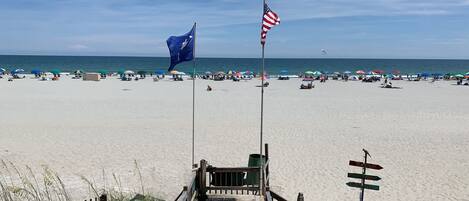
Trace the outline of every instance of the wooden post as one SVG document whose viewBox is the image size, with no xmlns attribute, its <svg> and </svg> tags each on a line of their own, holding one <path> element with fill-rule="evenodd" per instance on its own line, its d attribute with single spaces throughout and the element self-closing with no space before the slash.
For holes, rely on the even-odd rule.
<svg viewBox="0 0 469 201">
<path fill-rule="evenodd" d="M 366 175 L 366 168 L 367 162 L 367 158 L 369 154 L 367 150 L 363 149 L 365 157 L 364 155 L 363 175 Z M 365 183 L 365 177 L 363 177 L 361 182 L 362 186 L 361 190 L 360 201 L 364 201 L 364 197 L 365 187 L 364 189 Z"/>
<path fill-rule="evenodd" d="M 269 175 L 269 171 L 270 161 L 266 167 L 266 171 L 265 174 L 266 172 L 265 178 L 269 178 L 266 182 L 266 186 L 269 187 L 270 179 Z M 269 152 L 268 145 L 266 142 L 265 147 L 265 153 L 266 161 L 269 161 Z"/>
<path fill-rule="evenodd" d="M 207 161 L 203 160 L 201 160 L 200 163 L 200 167 L 198 172 L 199 182 L 199 191 L 198 200 L 203 201 L 207 200 L 207 196 L 206 194 L 207 190 L 206 185 L 206 175 Z"/>
<path fill-rule="evenodd" d="M 304 201 L 304 198 L 303 193 L 299 192 L 301 193 L 298 194 L 297 201 Z"/>
</svg>

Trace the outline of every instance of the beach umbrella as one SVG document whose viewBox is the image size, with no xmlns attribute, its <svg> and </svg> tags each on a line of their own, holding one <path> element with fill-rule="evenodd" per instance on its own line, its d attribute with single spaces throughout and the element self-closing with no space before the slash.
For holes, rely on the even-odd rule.
<svg viewBox="0 0 469 201">
<path fill-rule="evenodd" d="M 78 70 L 74 71 L 74 74 L 82 74 L 84 72 L 81 70 Z"/>
<path fill-rule="evenodd" d="M 315 73 L 312 71 L 307 71 L 303 73 L 306 75 L 313 75 Z"/>
<path fill-rule="evenodd" d="M 377 69 L 375 70 L 371 71 L 375 73 L 378 74 L 384 74 L 384 70 Z"/>
<path fill-rule="evenodd" d="M 206 70 L 205 75 L 211 75 L 213 74 L 209 71 L 207 71 Z"/>
<path fill-rule="evenodd" d="M 323 74 L 324 73 L 322 73 L 319 71 L 314 71 L 312 74 L 316 76 L 319 76 Z"/>
<path fill-rule="evenodd" d="M 457 74 L 455 75 L 454 76 L 454 77 L 459 78 L 463 78 L 465 76 L 461 74 Z"/>
<path fill-rule="evenodd" d="M 344 71 L 343 74 L 351 74 L 351 71 Z"/>
<path fill-rule="evenodd" d="M 53 74 L 53 75 L 57 75 L 61 73 L 61 71 L 57 69 L 54 69 L 49 72 Z"/>
<path fill-rule="evenodd" d="M 24 71 L 24 69 L 16 69 L 12 71 L 11 74 L 16 74 L 25 72 Z"/>
<path fill-rule="evenodd" d="M 401 73 L 399 70 L 393 70 L 393 72 L 392 70 L 393 74 L 398 75 Z"/>
<path fill-rule="evenodd" d="M 469 75 L 469 72 L 468 72 L 464 75 Z"/>
<path fill-rule="evenodd" d="M 2 73 L 6 71 L 6 69 L 2 68 L 0 68 L 0 73 Z"/>
<path fill-rule="evenodd" d="M 157 70 L 156 69 L 155 74 L 160 75 L 166 74 L 165 73 L 165 71 L 163 70 Z"/>
<path fill-rule="evenodd" d="M 125 72 L 124 70 L 124 74 L 135 74 L 134 71 L 130 70 L 126 70 Z"/>
<path fill-rule="evenodd" d="M 43 72 L 39 69 L 33 69 L 32 71 L 31 69 L 31 73 L 35 75 L 41 74 Z"/>
<path fill-rule="evenodd" d="M 354 73 L 361 75 L 365 74 L 366 73 L 362 70 L 359 70 Z"/>
<path fill-rule="evenodd" d="M 250 75 L 254 74 L 250 71 L 248 70 L 243 73 L 249 75 Z"/>
<path fill-rule="evenodd" d="M 104 70 L 99 70 L 98 73 L 102 75 L 107 75 L 108 73 L 108 71 L 103 69 Z"/>
<path fill-rule="evenodd" d="M 288 72 L 287 70 L 281 70 L 280 73 L 281 75 L 285 75 L 289 73 Z"/>
<path fill-rule="evenodd" d="M 225 75 L 225 73 L 221 71 L 220 71 L 215 74 L 219 75 Z"/>
<path fill-rule="evenodd" d="M 426 72 L 421 73 L 421 76 L 424 77 L 429 77 L 430 75 L 430 73 Z"/>
<path fill-rule="evenodd" d="M 182 72 L 177 72 L 177 75 L 186 75 L 186 73 Z"/>
</svg>

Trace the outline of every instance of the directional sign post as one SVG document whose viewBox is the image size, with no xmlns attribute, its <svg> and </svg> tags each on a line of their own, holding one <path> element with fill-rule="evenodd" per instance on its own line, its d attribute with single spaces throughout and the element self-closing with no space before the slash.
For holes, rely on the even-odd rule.
<svg viewBox="0 0 469 201">
<path fill-rule="evenodd" d="M 380 170 L 384 168 L 377 164 L 375 164 L 367 163 L 368 157 L 368 156 L 372 157 L 371 156 L 367 150 L 363 149 L 364 153 L 365 153 L 364 158 L 364 162 L 354 161 L 349 161 L 349 165 L 352 166 L 361 167 L 362 169 L 362 174 L 356 173 L 348 173 L 348 178 L 360 179 L 361 181 L 360 183 L 354 182 L 350 182 L 346 183 L 346 185 L 352 187 L 361 189 L 360 200 L 361 201 L 365 200 L 364 199 L 364 193 L 365 189 L 374 190 L 379 191 L 379 186 L 377 185 L 366 184 L 365 181 L 367 180 L 374 181 L 378 181 L 382 179 L 379 176 L 369 175 L 366 174 L 366 170 L 369 169 Z"/>
</svg>

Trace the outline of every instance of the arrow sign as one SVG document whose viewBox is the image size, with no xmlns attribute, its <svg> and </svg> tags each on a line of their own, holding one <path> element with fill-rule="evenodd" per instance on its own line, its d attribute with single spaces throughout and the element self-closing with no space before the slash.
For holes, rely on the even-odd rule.
<svg viewBox="0 0 469 201">
<path fill-rule="evenodd" d="M 365 168 L 380 170 L 384 168 L 383 167 L 377 164 L 375 164 L 367 163 Z M 354 161 L 350 160 L 349 163 L 349 165 L 353 166 L 364 167 L 364 163 L 362 162 Z"/>
<path fill-rule="evenodd" d="M 360 183 L 353 182 L 349 182 L 345 184 L 349 185 L 348 186 L 357 188 L 361 188 L 373 190 L 379 191 L 379 186 L 375 185 L 372 185 L 366 184 L 362 186 L 362 184 Z"/>
<path fill-rule="evenodd" d="M 371 180 L 376 181 L 381 180 L 381 178 L 377 176 L 371 175 L 366 175 L 355 173 L 348 173 L 348 177 L 353 178 L 360 179 Z"/>
</svg>

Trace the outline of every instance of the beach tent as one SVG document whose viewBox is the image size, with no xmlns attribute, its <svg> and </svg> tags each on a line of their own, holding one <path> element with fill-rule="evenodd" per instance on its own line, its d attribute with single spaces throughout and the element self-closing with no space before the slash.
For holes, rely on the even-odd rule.
<svg viewBox="0 0 469 201">
<path fill-rule="evenodd" d="M 16 69 L 12 71 L 11 74 L 16 74 L 26 72 L 22 69 Z"/>
<path fill-rule="evenodd" d="M 363 75 L 365 74 L 365 71 L 361 70 L 359 70 L 355 72 L 356 74 Z"/>
</svg>

